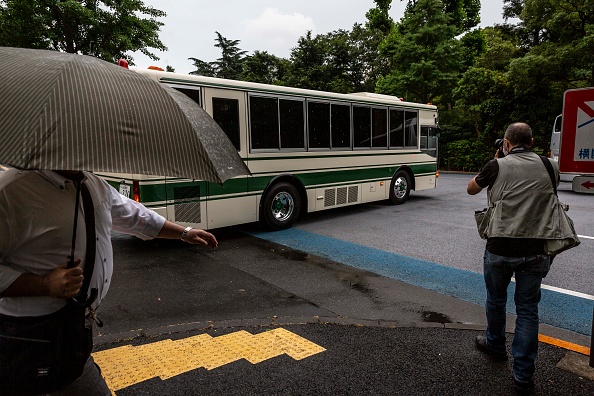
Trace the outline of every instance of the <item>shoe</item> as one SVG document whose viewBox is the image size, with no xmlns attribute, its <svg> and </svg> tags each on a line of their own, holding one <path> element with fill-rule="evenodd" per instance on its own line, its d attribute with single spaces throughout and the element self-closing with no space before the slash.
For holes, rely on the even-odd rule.
<svg viewBox="0 0 594 396">
<path fill-rule="evenodd" d="M 534 383 L 532 379 L 531 379 L 527 382 L 521 382 L 516 379 L 514 374 L 513 378 L 514 382 L 514 389 L 517 395 L 531 395 L 534 390 Z"/>
<path fill-rule="evenodd" d="M 475 344 L 478 350 L 493 357 L 497 360 L 504 361 L 508 361 L 507 351 L 499 351 L 495 350 L 492 346 L 487 343 L 487 338 L 484 336 L 477 336 L 475 340 Z"/>
</svg>

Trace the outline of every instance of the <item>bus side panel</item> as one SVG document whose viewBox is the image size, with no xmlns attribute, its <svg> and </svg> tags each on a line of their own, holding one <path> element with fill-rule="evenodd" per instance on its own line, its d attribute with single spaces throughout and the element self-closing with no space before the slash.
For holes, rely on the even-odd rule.
<svg viewBox="0 0 594 396">
<path fill-rule="evenodd" d="M 208 227 L 209 229 L 253 222 L 257 221 L 258 196 L 252 195 L 233 198 L 221 199 L 209 199 L 207 203 L 208 211 Z"/>
<path fill-rule="evenodd" d="M 361 202 L 372 202 L 376 201 L 383 200 L 389 192 L 390 179 L 382 181 L 376 181 L 367 183 L 363 183 L 361 186 L 362 197 Z M 386 185 L 388 186 L 386 189 Z"/>
<path fill-rule="evenodd" d="M 175 179 L 171 178 L 166 180 L 167 202 L 167 219 L 174 222 L 198 228 L 207 228 L 206 213 L 207 182 L 203 181 L 194 181 L 186 179 Z"/>
<path fill-rule="evenodd" d="M 416 186 L 415 191 L 419 191 L 423 190 L 432 189 L 436 187 L 436 181 L 434 173 L 433 175 L 416 176 L 415 179 Z"/>
<path fill-rule="evenodd" d="M 253 222 L 257 220 L 256 201 L 255 195 L 247 193 L 247 188 L 248 178 L 244 176 L 240 176 L 228 180 L 222 185 L 214 183 L 208 183 L 208 195 L 207 206 L 208 228 L 215 228 L 238 224 Z"/>
</svg>

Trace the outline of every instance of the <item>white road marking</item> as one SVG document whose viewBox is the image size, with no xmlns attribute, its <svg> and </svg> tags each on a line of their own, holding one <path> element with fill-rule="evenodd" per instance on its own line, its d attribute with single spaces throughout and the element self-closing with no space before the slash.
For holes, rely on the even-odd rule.
<svg viewBox="0 0 594 396">
<path fill-rule="evenodd" d="M 579 238 L 592 239 L 594 240 L 594 237 L 581 235 L 578 235 Z"/>
<path fill-rule="evenodd" d="M 587 294 L 574 291 L 560 288 L 552 286 L 541 284 L 541 288 L 561 293 L 586 299 L 594 301 L 594 296 Z"/>
<path fill-rule="evenodd" d="M 541 288 L 543 289 L 550 290 L 556 292 L 573 296 L 590 300 L 594 301 L 594 296 L 592 295 L 570 290 L 547 285 L 543 284 L 541 284 Z M 512 277 L 511 281 L 516 283 L 515 277 Z"/>
</svg>

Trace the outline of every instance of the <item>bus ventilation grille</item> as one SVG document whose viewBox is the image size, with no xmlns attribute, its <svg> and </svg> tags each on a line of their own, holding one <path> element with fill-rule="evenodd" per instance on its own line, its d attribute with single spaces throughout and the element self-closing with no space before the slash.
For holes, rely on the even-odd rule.
<svg viewBox="0 0 594 396">
<path fill-rule="evenodd" d="M 187 187 L 174 187 L 174 197 L 175 219 L 176 222 L 194 223 L 201 223 L 200 194 L 200 186 L 191 186 Z"/>
<path fill-rule="evenodd" d="M 351 186 L 347 187 L 343 187 L 326 189 L 324 192 L 324 207 L 329 207 L 333 206 L 350 204 L 358 202 L 358 186 Z"/>
</svg>

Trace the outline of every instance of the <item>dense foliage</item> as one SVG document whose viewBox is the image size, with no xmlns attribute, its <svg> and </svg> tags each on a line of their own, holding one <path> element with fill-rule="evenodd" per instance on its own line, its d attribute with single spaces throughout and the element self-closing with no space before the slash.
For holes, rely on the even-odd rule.
<svg viewBox="0 0 594 396">
<path fill-rule="evenodd" d="M 162 24 L 155 18 L 166 16 L 164 12 L 145 5 L 141 0 L 91 0 L 87 1 L 77 0 L 0 0 L 0 46 L 6 46 L 45 49 L 92 55 L 110 61 L 125 58 L 133 65 L 133 59 L 128 52 L 139 51 L 153 59 L 159 59 L 148 49 L 152 48 L 163 51 L 167 49 L 157 36 Z"/>
</svg>

